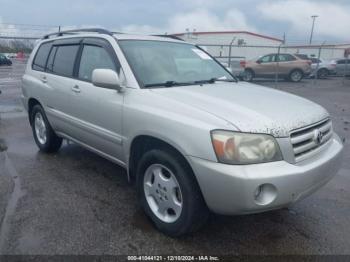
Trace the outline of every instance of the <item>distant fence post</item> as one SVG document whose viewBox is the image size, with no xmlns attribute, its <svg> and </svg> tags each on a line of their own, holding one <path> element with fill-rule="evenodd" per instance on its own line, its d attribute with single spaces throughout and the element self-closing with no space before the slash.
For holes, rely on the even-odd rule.
<svg viewBox="0 0 350 262">
<path fill-rule="evenodd" d="M 345 58 L 345 66 L 343 80 L 343 85 L 345 85 L 346 78 L 348 70 L 348 62 L 349 58 L 348 54 Z M 349 74 L 350 76 L 350 73 Z"/>
<path fill-rule="evenodd" d="M 233 38 L 230 43 L 229 48 L 229 52 L 228 57 L 229 55 L 228 60 L 228 67 L 231 68 L 231 55 L 233 42 L 235 41 L 236 37 L 233 37 Z"/>
<path fill-rule="evenodd" d="M 313 83 L 314 86 L 316 83 L 317 78 L 318 80 L 318 72 L 320 59 L 321 55 L 322 47 L 324 46 L 325 42 L 325 40 L 321 45 L 318 50 L 317 63 L 316 70 L 315 68 L 315 73 Z"/>
<path fill-rule="evenodd" d="M 279 56 L 281 47 L 283 44 L 282 42 L 278 47 L 277 57 L 276 55 L 275 59 L 277 63 L 276 62 L 275 73 L 275 88 L 277 88 L 278 79 L 279 73 Z"/>
</svg>

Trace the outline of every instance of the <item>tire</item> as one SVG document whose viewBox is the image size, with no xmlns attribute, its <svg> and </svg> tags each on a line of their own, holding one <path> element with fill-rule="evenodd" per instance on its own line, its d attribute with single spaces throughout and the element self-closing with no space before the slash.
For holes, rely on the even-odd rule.
<svg viewBox="0 0 350 262">
<path fill-rule="evenodd" d="M 137 179 L 136 183 L 137 187 L 139 201 L 146 214 L 152 221 L 157 229 L 167 235 L 172 237 L 176 237 L 198 230 L 207 220 L 209 213 L 196 180 L 192 171 L 186 161 L 175 152 L 167 149 L 153 149 L 144 154 L 138 164 L 137 169 Z"/>
<path fill-rule="evenodd" d="M 327 78 L 329 74 L 329 72 L 326 68 L 322 68 L 318 70 L 317 75 L 318 78 L 321 79 Z"/>
<path fill-rule="evenodd" d="M 40 105 L 35 105 L 31 111 L 30 115 L 31 123 L 34 139 L 37 145 L 42 152 L 48 153 L 57 152 L 62 144 L 62 138 L 58 137 L 53 130 L 49 123 L 45 113 L 43 109 Z"/>
<path fill-rule="evenodd" d="M 294 69 L 296 70 L 292 70 L 289 75 L 289 80 L 292 82 L 300 82 L 302 80 L 303 76 L 304 76 L 303 71 L 302 71 L 298 69 Z"/>
<path fill-rule="evenodd" d="M 244 81 L 251 82 L 253 80 L 254 76 L 254 71 L 250 69 L 246 69 L 244 72 L 243 79 Z"/>
</svg>

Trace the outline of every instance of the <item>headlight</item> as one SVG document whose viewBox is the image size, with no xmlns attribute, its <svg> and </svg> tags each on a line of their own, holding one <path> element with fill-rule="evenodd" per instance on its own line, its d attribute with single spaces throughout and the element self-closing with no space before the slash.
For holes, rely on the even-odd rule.
<svg viewBox="0 0 350 262">
<path fill-rule="evenodd" d="M 233 132 L 231 131 L 216 130 L 211 132 L 213 146 L 219 162 L 229 164 L 251 164 L 269 162 L 282 160 L 282 156 L 278 145 L 276 141 L 272 136 L 263 134 L 257 134 Z"/>
</svg>

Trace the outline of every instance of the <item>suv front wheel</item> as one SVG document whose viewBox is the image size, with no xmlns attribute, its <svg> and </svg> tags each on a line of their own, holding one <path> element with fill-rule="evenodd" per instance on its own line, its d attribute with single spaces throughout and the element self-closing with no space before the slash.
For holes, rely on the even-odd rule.
<svg viewBox="0 0 350 262">
<path fill-rule="evenodd" d="M 154 149 L 145 153 L 138 164 L 137 173 L 137 187 L 139 200 L 146 214 L 160 231 L 170 236 L 179 236 L 197 230 L 206 222 L 209 212 L 204 201 L 197 183 L 192 172 L 187 163 L 172 150 Z"/>
<path fill-rule="evenodd" d="M 58 151 L 61 146 L 62 142 L 62 138 L 58 137 L 53 130 L 48 121 L 43 108 L 39 105 L 35 105 L 31 111 L 31 125 L 35 142 L 41 151 L 49 153 L 50 152 L 54 152 Z"/>
</svg>

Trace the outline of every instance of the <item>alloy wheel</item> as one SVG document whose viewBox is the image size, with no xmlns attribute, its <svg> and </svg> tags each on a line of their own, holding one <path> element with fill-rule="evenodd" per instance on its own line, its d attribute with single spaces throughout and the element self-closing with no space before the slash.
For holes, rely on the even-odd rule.
<svg viewBox="0 0 350 262">
<path fill-rule="evenodd" d="M 162 221 L 168 223 L 172 223 L 176 221 L 180 216 L 182 211 L 183 205 L 183 200 L 180 186 L 175 176 L 172 171 L 163 165 L 159 164 L 153 164 L 148 167 L 145 173 L 144 180 L 144 191 L 147 202 L 154 215 L 158 217 Z"/>
<path fill-rule="evenodd" d="M 47 139 L 47 130 L 45 122 L 41 113 L 39 112 L 37 112 L 34 118 L 34 123 L 35 133 L 37 138 L 40 143 L 40 144 L 44 145 L 46 143 Z"/>
</svg>

